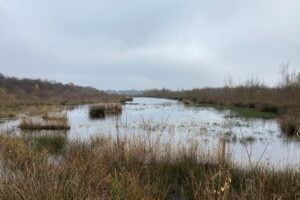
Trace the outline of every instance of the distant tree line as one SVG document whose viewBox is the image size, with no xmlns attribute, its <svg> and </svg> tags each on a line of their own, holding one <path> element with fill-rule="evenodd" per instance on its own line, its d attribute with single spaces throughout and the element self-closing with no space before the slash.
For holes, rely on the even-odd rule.
<svg viewBox="0 0 300 200">
<path fill-rule="evenodd" d="M 71 83 L 65 84 L 53 81 L 37 79 L 31 79 L 25 78 L 21 79 L 14 77 L 10 77 L 0 74 L 0 105 L 19 104 L 26 104 L 47 103 L 51 104 L 54 103 L 58 103 L 62 104 L 67 103 L 73 104 L 94 102 L 119 100 L 120 96 L 114 95 L 110 95 L 104 92 L 91 87 L 84 87 L 75 85 Z"/>
</svg>

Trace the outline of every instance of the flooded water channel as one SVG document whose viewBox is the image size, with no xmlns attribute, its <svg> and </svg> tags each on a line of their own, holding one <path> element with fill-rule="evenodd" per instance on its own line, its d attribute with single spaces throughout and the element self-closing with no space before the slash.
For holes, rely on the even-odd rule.
<svg viewBox="0 0 300 200">
<path fill-rule="evenodd" d="M 208 151 L 216 149 L 220 140 L 226 141 L 229 147 L 233 161 L 240 165 L 259 164 L 279 168 L 286 166 L 300 168 L 300 141 L 296 139 L 291 139 L 287 138 L 282 134 L 276 119 L 269 120 L 257 119 L 246 119 L 235 117 L 233 119 L 230 110 L 224 110 L 220 111 L 210 107 L 191 107 L 174 100 L 150 98 L 134 98 L 134 100 L 123 106 L 123 111 L 121 115 L 117 117 L 110 117 L 99 120 L 93 120 L 89 118 L 89 104 L 66 109 L 71 128 L 68 132 L 42 131 L 37 131 L 23 132 L 18 129 L 19 120 L 6 120 L 0 122 L 0 131 L 25 137 L 36 134 L 63 134 L 68 140 L 77 139 L 86 140 L 97 135 L 128 138 L 145 138 L 150 141 L 174 145 L 179 147 L 191 145 L 197 142 L 200 148 Z"/>
</svg>

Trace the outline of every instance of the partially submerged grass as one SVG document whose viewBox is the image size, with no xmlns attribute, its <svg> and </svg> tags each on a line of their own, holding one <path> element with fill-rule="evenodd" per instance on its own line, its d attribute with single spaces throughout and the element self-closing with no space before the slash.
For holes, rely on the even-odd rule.
<svg viewBox="0 0 300 200">
<path fill-rule="evenodd" d="M 40 116 L 24 116 L 21 120 L 21 124 L 20 122 L 19 128 L 25 130 L 69 130 L 70 128 L 70 126 L 68 122 L 68 118 L 66 113 L 47 113 Z"/>
<path fill-rule="evenodd" d="M 238 138 L 237 139 L 237 135 L 230 131 L 226 132 L 223 136 L 222 134 L 222 138 L 225 142 L 230 143 L 236 143 Z"/>
<path fill-rule="evenodd" d="M 52 134 L 50 135 L 44 135 L 33 137 L 30 139 L 31 144 L 35 150 L 40 151 L 46 151 L 52 154 L 59 154 L 65 151 L 66 150 L 67 140 L 66 135 L 58 134 Z"/>
<path fill-rule="evenodd" d="M 231 113 L 232 114 L 227 117 L 235 117 L 250 118 L 254 118 L 271 119 L 276 119 L 278 116 L 278 114 L 273 112 L 258 111 L 256 110 L 245 108 L 233 108 Z"/>
<path fill-rule="evenodd" d="M 104 118 L 108 115 L 117 115 L 121 113 L 122 111 L 122 105 L 119 103 L 108 103 L 106 104 L 99 104 L 91 106 L 89 110 L 89 116 L 92 118 Z"/>
<path fill-rule="evenodd" d="M 289 135 L 291 136 L 298 135 L 296 136 L 300 137 L 300 122 L 299 117 L 297 117 L 294 115 L 285 115 L 279 120 L 280 124 L 282 131 L 283 131 Z"/>
<path fill-rule="evenodd" d="M 127 96 L 123 97 L 120 101 L 121 103 L 132 102 L 133 101 L 133 97 L 131 96 Z"/>
<path fill-rule="evenodd" d="M 243 106 L 239 104 L 233 105 L 216 104 L 200 103 L 196 103 L 190 100 L 183 99 L 183 103 L 187 106 L 207 107 L 211 107 L 217 109 L 215 110 L 224 111 L 230 111 L 229 115 L 226 116 L 229 118 L 239 117 L 244 118 L 252 118 L 271 119 L 275 119 L 279 117 L 279 113 L 276 109 L 272 110 L 267 110 L 269 109 L 269 105 L 267 105 L 263 106 L 258 109 L 253 109 L 255 108 L 250 106 L 252 105 Z"/>
<path fill-rule="evenodd" d="M 103 105 L 94 105 L 90 107 L 89 112 L 89 116 L 92 118 L 105 118 L 105 106 Z"/>
<path fill-rule="evenodd" d="M 258 167 L 242 169 L 232 165 L 227 155 L 226 145 L 221 142 L 218 151 L 211 153 L 205 153 L 199 150 L 193 145 L 188 148 L 173 149 L 170 145 L 147 145 L 141 140 L 136 140 L 123 139 L 116 141 L 111 138 L 105 137 L 93 138 L 90 142 L 73 141 L 69 142 L 68 147 L 59 163 L 49 162 L 47 152 L 34 149 L 20 138 L 0 136 L 0 158 L 1 162 L 0 197 L 7 200 L 22 199 L 153 199 L 222 199 L 226 200 L 237 199 L 298 199 L 300 188 L 300 172 L 292 169 L 287 169 L 280 171 Z"/>
<path fill-rule="evenodd" d="M 245 136 L 241 138 L 240 141 L 242 144 L 250 144 L 255 142 L 256 140 L 257 139 L 253 136 Z"/>
</svg>

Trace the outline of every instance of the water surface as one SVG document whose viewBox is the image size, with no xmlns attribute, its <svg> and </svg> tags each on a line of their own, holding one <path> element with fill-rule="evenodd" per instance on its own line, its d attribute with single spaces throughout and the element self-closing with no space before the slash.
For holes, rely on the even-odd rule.
<svg viewBox="0 0 300 200">
<path fill-rule="evenodd" d="M 123 106 L 123 111 L 121 115 L 117 117 L 110 117 L 100 120 L 93 120 L 88 117 L 89 105 L 78 106 L 72 109 L 67 109 L 71 130 L 63 133 L 70 139 L 77 139 L 86 140 L 96 135 L 106 135 L 114 137 L 146 138 L 147 140 L 162 143 L 169 144 L 180 147 L 198 143 L 201 149 L 208 150 L 212 150 L 217 149 L 220 138 L 228 142 L 232 158 L 237 164 L 246 165 L 251 165 L 259 164 L 279 168 L 290 166 L 300 168 L 300 141 L 287 138 L 282 134 L 276 119 L 269 120 L 257 119 L 229 118 L 230 110 L 220 111 L 210 107 L 188 107 L 179 102 L 174 100 L 150 98 L 134 98 L 134 100 Z M 18 128 L 19 120 L 10 120 L 0 122 L 0 130 L 5 130 L 9 132 L 23 136 L 28 136 L 28 134 L 41 134 L 41 132 L 21 132 Z"/>
</svg>

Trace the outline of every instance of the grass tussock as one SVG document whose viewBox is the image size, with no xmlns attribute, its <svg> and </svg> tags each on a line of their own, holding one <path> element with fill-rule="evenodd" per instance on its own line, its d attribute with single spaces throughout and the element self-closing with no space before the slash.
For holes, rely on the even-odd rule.
<svg viewBox="0 0 300 200">
<path fill-rule="evenodd" d="M 68 118 L 66 113 L 47 113 L 40 116 L 26 116 L 22 118 L 20 123 L 19 128 L 23 130 L 69 130 L 70 128 L 69 121 L 68 123 Z"/>
<path fill-rule="evenodd" d="M 106 104 L 99 104 L 91 106 L 89 110 L 89 116 L 92 118 L 104 118 L 108 115 L 117 115 L 121 113 L 122 111 L 122 105 L 119 103 L 108 103 Z"/>
<path fill-rule="evenodd" d="M 168 146 L 161 145 L 149 146 L 142 141 L 124 139 L 116 141 L 106 137 L 95 138 L 87 142 L 74 141 L 69 143 L 67 149 L 58 163 L 49 161 L 46 151 L 37 150 L 20 138 L 0 136 L 0 158 L 1 162 L 0 197 L 7 200 L 24 199 L 122 199 L 222 199 L 226 200 L 243 199 L 298 199 L 300 188 L 300 172 L 289 169 L 279 171 L 257 167 L 246 169 L 241 169 L 231 164 L 226 155 L 224 143 L 220 143 L 220 147 L 217 152 L 209 154 L 199 151 L 193 146 L 176 150 Z"/>
<path fill-rule="evenodd" d="M 291 136 L 298 135 L 300 138 L 300 118 L 295 116 L 296 115 L 284 115 L 280 120 L 280 124 L 282 131 L 286 133 Z"/>
<path fill-rule="evenodd" d="M 124 96 L 121 100 L 120 102 L 122 103 L 131 102 L 133 101 L 133 97 L 131 96 Z"/>
</svg>

